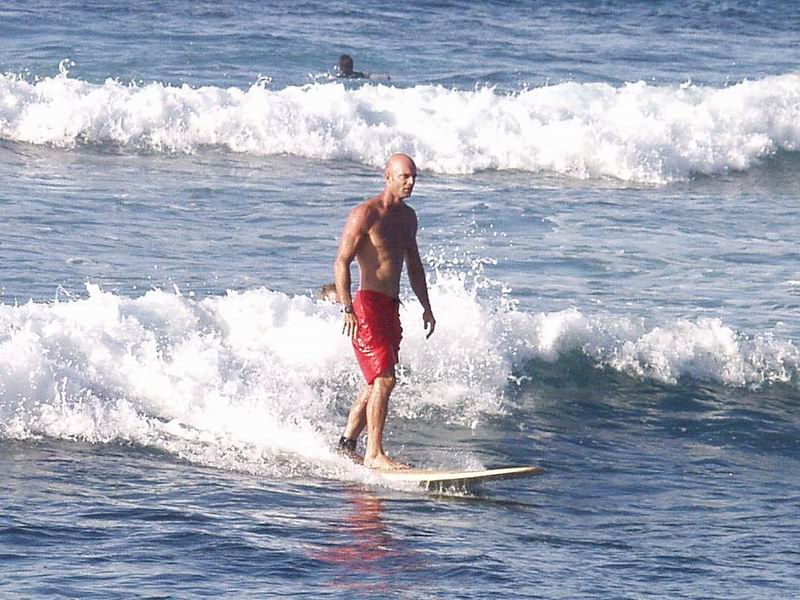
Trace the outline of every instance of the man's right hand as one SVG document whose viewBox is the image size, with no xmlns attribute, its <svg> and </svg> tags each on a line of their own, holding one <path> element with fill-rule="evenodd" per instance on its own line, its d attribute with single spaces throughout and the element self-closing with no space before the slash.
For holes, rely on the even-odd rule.
<svg viewBox="0 0 800 600">
<path fill-rule="evenodd" d="M 343 312 L 343 326 L 342 333 L 354 340 L 356 338 L 358 329 L 358 322 L 356 316 L 351 312 Z"/>
</svg>

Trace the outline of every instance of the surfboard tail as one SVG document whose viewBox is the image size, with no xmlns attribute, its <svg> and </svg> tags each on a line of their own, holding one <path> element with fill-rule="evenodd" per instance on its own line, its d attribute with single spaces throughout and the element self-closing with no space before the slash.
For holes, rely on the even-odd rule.
<svg viewBox="0 0 800 600">
<path fill-rule="evenodd" d="M 525 466 L 513 466 L 474 471 L 461 471 L 414 469 L 391 471 L 374 471 L 384 480 L 393 482 L 410 483 L 417 483 L 427 489 L 461 488 L 468 489 L 476 487 L 486 482 L 528 477 L 543 473 L 544 469 L 537 466 L 529 465 Z"/>
</svg>

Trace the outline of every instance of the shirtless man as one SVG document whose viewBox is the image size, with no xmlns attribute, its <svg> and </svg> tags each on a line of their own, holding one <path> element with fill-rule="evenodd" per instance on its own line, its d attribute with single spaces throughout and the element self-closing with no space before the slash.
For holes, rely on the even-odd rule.
<svg viewBox="0 0 800 600">
<path fill-rule="evenodd" d="M 354 458 L 358 437 L 366 425 L 368 437 L 364 461 L 365 466 L 381 469 L 408 468 L 403 464 L 393 460 L 383 450 L 383 435 L 389 398 L 396 381 L 394 367 L 397 362 L 401 335 L 399 316 L 399 291 L 402 268 L 405 261 L 411 287 L 423 307 L 423 324 L 429 338 L 436 324 L 430 305 L 425 275 L 416 240 L 418 222 L 414 210 L 404 202 L 412 193 L 417 173 L 413 160 L 405 154 L 394 154 L 387 162 L 384 173 L 385 187 L 380 194 L 361 203 L 351 211 L 343 231 L 335 265 L 335 280 L 338 297 L 344 306 L 343 333 L 351 338 L 358 361 L 367 382 L 351 409 L 345 431 L 339 443 L 339 451 Z M 360 285 L 355 297 L 351 297 L 351 282 L 350 265 L 355 257 L 360 275 Z"/>
</svg>

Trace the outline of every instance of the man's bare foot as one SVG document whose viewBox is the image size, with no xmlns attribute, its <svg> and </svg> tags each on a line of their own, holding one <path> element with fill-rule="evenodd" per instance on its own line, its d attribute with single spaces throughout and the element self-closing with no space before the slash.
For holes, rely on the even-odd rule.
<svg viewBox="0 0 800 600">
<path fill-rule="evenodd" d="M 364 466 L 374 469 L 381 470 L 396 470 L 411 469 L 410 465 L 393 460 L 383 453 L 374 457 L 364 457 Z"/>
<path fill-rule="evenodd" d="M 341 455 L 360 465 L 364 463 L 363 457 L 356 452 L 356 440 L 351 440 L 342 436 L 338 444 L 337 450 L 337 454 Z"/>
</svg>

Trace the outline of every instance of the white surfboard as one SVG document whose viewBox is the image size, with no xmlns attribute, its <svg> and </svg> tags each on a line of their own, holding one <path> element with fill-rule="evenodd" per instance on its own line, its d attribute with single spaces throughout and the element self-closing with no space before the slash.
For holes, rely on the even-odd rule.
<svg viewBox="0 0 800 600">
<path fill-rule="evenodd" d="M 458 488 L 470 489 L 486 482 L 531 476 L 541 474 L 545 469 L 534 466 L 514 466 L 483 470 L 463 471 L 416 469 L 407 469 L 387 471 L 377 470 L 372 471 L 383 479 L 391 482 L 416 483 L 428 489 L 435 489 Z"/>
</svg>

